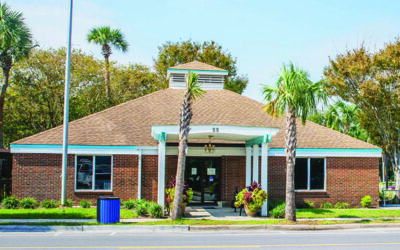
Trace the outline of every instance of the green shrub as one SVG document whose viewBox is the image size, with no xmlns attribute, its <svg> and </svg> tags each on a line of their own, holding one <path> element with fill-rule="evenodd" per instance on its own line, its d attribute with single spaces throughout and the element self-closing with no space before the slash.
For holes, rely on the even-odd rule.
<svg viewBox="0 0 400 250">
<path fill-rule="evenodd" d="M 57 206 L 56 202 L 53 200 L 45 200 L 41 202 L 41 207 L 44 208 L 50 209 L 51 208 L 56 208 Z"/>
<path fill-rule="evenodd" d="M 268 206 L 269 210 L 271 210 L 275 208 L 280 205 L 285 203 L 283 200 L 277 199 L 275 200 L 274 200 L 270 202 L 268 202 Z"/>
<path fill-rule="evenodd" d="M 148 209 L 149 205 L 150 207 L 150 202 L 143 199 L 142 200 L 138 200 L 138 201 L 135 206 L 135 210 L 138 215 L 139 216 L 143 216 L 147 215 Z"/>
<path fill-rule="evenodd" d="M 135 208 L 135 204 L 136 205 L 134 200 L 127 200 L 129 201 L 124 201 L 123 204 L 124 208 L 128 209 L 132 209 Z"/>
<path fill-rule="evenodd" d="M 372 200 L 370 196 L 368 195 L 364 196 L 361 200 L 361 203 L 362 207 L 367 208 L 371 206 Z"/>
<path fill-rule="evenodd" d="M 24 209 L 34 209 L 38 207 L 39 205 L 39 203 L 36 199 L 32 198 L 26 198 L 22 199 L 19 203 L 19 206 Z"/>
<path fill-rule="evenodd" d="M 154 218 L 161 218 L 163 210 L 162 206 L 154 202 L 151 202 L 149 206 L 147 211 L 150 216 Z"/>
<path fill-rule="evenodd" d="M 91 202 L 87 200 L 81 200 L 80 203 L 80 207 L 85 208 L 90 208 L 91 206 Z"/>
<path fill-rule="evenodd" d="M 285 216 L 285 210 L 286 206 L 285 203 L 283 203 L 279 205 L 270 211 L 271 216 L 275 218 L 284 218 Z"/>
<path fill-rule="evenodd" d="M 65 202 L 64 206 L 67 207 L 72 207 L 73 205 L 73 201 L 69 199 L 68 198 Z"/>
<path fill-rule="evenodd" d="M 7 197 L 3 199 L 2 204 L 4 208 L 9 209 L 14 209 L 18 208 L 19 204 L 19 201 L 17 197 L 11 196 L 9 197 Z"/>
<path fill-rule="evenodd" d="M 343 202 L 337 202 L 334 207 L 336 208 L 334 209 L 349 209 L 350 207 L 351 206 L 347 203 Z"/>
<path fill-rule="evenodd" d="M 306 200 L 304 203 L 303 207 L 304 205 L 304 209 L 305 208 L 311 209 L 315 207 L 315 205 L 313 201 Z"/>
<path fill-rule="evenodd" d="M 325 209 L 329 209 L 333 208 L 333 205 L 329 202 L 324 202 L 326 203 L 322 203 L 320 207 L 321 208 Z"/>
</svg>

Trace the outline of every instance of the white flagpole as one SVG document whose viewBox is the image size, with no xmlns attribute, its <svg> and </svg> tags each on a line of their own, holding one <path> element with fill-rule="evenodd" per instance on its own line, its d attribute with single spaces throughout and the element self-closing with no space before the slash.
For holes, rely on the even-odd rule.
<svg viewBox="0 0 400 250">
<path fill-rule="evenodd" d="M 66 60 L 65 82 L 64 105 L 64 109 L 63 132 L 63 141 L 62 164 L 62 179 L 61 202 L 64 206 L 66 199 L 66 193 L 67 173 L 67 169 L 68 147 L 68 132 L 69 110 L 69 96 L 70 74 L 70 70 L 71 48 L 71 43 L 72 23 L 73 1 L 74 0 L 70 0 L 69 23 L 68 44 Z"/>
</svg>

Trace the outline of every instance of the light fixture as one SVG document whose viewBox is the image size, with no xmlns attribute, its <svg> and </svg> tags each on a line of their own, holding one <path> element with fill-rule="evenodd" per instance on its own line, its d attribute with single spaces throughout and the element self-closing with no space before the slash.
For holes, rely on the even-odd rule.
<svg viewBox="0 0 400 250">
<path fill-rule="evenodd" d="M 215 150 L 215 144 L 214 146 L 211 142 L 211 140 L 213 136 L 211 135 L 207 136 L 209 137 L 209 141 L 207 145 L 206 143 L 204 146 L 204 151 L 210 153 L 214 152 Z"/>
</svg>

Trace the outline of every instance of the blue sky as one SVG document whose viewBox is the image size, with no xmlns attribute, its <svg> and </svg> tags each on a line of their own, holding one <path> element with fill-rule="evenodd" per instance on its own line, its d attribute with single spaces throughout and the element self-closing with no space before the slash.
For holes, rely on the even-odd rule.
<svg viewBox="0 0 400 250">
<path fill-rule="evenodd" d="M 382 48 L 386 42 L 393 41 L 400 33 L 400 1 L 377 1 L 305 0 L 301 1 L 233 0 L 143 0 L 139 1 L 117 0 L 75 0 L 74 5 L 73 33 L 72 42 L 74 48 L 80 48 L 101 59 L 100 49 L 96 46 L 88 44 L 85 37 L 89 29 L 96 26 L 105 25 L 121 29 L 130 45 L 128 53 L 124 54 L 116 52 L 112 55 L 112 59 L 124 63 L 140 63 L 153 67 L 153 59 L 157 56 L 158 46 L 167 41 L 184 41 L 189 39 L 196 41 L 214 40 L 237 59 L 239 73 L 248 75 L 250 82 L 243 95 L 262 101 L 261 89 L 263 84 L 274 84 L 278 76 L 281 65 L 291 61 L 309 72 L 312 80 L 316 81 L 321 79 L 324 67 L 328 65 L 329 58 L 350 49 L 359 47 L 362 43 L 372 51 Z M 66 46 L 68 13 L 69 0 L 14 0 L 8 1 L 0 0 L 15 9 L 23 12 L 26 22 L 31 29 L 35 40 L 44 48 Z"/>
</svg>

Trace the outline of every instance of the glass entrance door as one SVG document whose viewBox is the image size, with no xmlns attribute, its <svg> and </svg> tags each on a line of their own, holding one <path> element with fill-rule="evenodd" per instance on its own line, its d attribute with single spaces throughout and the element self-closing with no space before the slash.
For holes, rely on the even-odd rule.
<svg viewBox="0 0 400 250">
<path fill-rule="evenodd" d="M 192 157 L 187 157 L 186 163 L 185 174 L 185 181 L 193 191 L 193 197 L 192 204 L 215 204 L 220 198 L 220 165 L 221 161 L 220 158 L 193 157 Z"/>
</svg>

